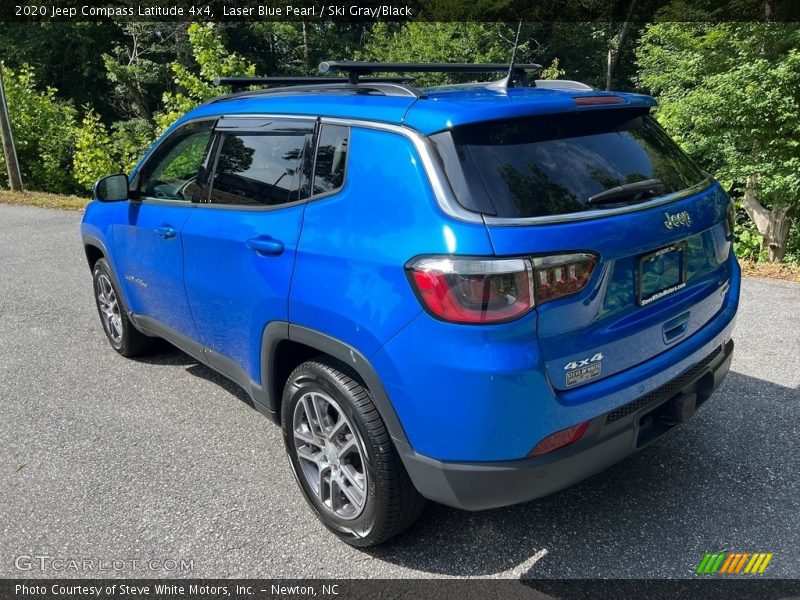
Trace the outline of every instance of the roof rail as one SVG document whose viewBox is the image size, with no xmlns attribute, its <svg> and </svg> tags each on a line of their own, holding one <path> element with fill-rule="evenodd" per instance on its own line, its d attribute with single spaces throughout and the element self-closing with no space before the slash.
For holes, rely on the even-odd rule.
<svg viewBox="0 0 800 600">
<path fill-rule="evenodd" d="M 395 63 L 373 62 L 348 62 L 326 61 L 319 64 L 319 71 L 324 74 L 338 72 L 346 73 L 349 81 L 354 84 L 359 83 L 359 77 L 376 73 L 414 73 L 429 72 L 452 73 L 508 73 L 510 69 L 515 78 L 524 78 L 527 72 L 539 72 L 544 68 L 537 64 L 517 64 L 513 65 L 498 63 Z"/>
</svg>

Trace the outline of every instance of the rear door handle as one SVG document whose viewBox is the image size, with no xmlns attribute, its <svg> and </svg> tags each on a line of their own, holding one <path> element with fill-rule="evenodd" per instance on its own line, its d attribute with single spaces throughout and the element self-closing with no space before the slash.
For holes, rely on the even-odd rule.
<svg viewBox="0 0 800 600">
<path fill-rule="evenodd" d="M 164 239 L 173 238 L 176 236 L 176 230 L 172 226 L 168 225 L 162 225 L 155 228 L 155 232 L 159 235 Z"/>
<path fill-rule="evenodd" d="M 253 238 L 248 239 L 246 242 L 246 246 L 253 251 L 258 254 L 266 256 L 276 256 L 282 254 L 284 250 L 284 243 L 266 235 Z"/>
</svg>

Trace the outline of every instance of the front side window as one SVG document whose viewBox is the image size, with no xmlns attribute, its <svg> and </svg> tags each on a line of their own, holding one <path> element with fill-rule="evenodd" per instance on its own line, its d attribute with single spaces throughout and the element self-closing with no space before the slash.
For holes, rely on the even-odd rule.
<svg viewBox="0 0 800 600">
<path fill-rule="evenodd" d="M 331 192 L 341 188 L 344 183 L 348 144 L 349 128 L 335 125 L 323 125 L 319 137 L 314 173 L 313 195 Z"/>
<path fill-rule="evenodd" d="M 216 161 L 209 202 L 217 204 L 264 206 L 274 206 L 295 202 L 308 196 L 309 170 L 307 166 L 309 162 L 308 150 L 313 130 L 307 125 L 295 125 L 287 124 L 270 127 L 267 131 L 234 133 L 230 132 L 221 133 L 220 149 Z"/>
<path fill-rule="evenodd" d="M 200 198 L 203 193 L 203 169 L 211 141 L 213 121 L 204 121 L 186 125 L 177 130 L 166 142 L 159 147 L 145 165 L 140 176 L 139 193 L 140 197 L 173 200 L 189 201 Z"/>
</svg>

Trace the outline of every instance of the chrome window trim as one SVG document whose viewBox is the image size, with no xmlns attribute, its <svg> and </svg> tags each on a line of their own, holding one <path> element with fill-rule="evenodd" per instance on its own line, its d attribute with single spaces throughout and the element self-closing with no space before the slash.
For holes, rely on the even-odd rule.
<svg viewBox="0 0 800 600">
<path fill-rule="evenodd" d="M 455 199 L 446 178 L 433 153 L 430 141 L 423 135 L 415 130 L 405 126 L 375 121 L 332 117 L 320 117 L 321 123 L 370 129 L 389 132 L 401 135 L 412 142 L 420 158 L 438 205 L 445 214 L 459 220 L 475 223 L 483 223 L 482 215 L 464 209 Z"/>
<path fill-rule="evenodd" d="M 709 175 L 703 180 L 683 190 L 641 203 L 610 209 L 599 209 L 566 214 L 524 218 L 496 217 L 470 211 L 461 206 L 455 198 L 428 138 L 416 130 L 403 125 L 354 118 L 305 115 L 290 115 L 274 113 L 249 113 L 243 114 L 229 113 L 225 115 L 205 116 L 189 119 L 182 124 L 205 119 L 259 118 L 298 119 L 303 120 L 318 119 L 320 123 L 385 131 L 400 135 L 411 141 L 419 155 L 439 208 L 447 215 L 457 220 L 473 223 L 480 223 L 490 226 L 520 226 L 543 225 L 583 221 L 616 215 L 636 212 L 666 205 L 708 189 L 714 184 L 714 179 Z M 329 192 L 321 195 L 308 197 L 305 201 L 314 201 L 334 194 Z"/>
<path fill-rule="evenodd" d="M 680 199 L 685 198 L 710 188 L 715 181 L 711 176 L 707 176 L 704 180 L 685 189 L 653 199 L 649 201 L 610 209 L 600 209 L 563 214 L 523 218 L 484 216 L 485 225 L 504 226 L 519 226 L 542 225 L 590 220 L 604 217 L 641 211 L 672 203 Z"/>
</svg>

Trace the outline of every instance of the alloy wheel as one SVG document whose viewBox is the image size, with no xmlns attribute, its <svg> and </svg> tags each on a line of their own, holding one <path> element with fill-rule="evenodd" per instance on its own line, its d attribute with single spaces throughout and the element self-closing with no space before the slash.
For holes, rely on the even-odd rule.
<svg viewBox="0 0 800 600">
<path fill-rule="evenodd" d="M 367 497 L 367 479 L 364 447 L 359 434 L 335 400 L 325 393 L 315 391 L 305 393 L 295 405 L 293 420 L 293 434 L 298 461 L 308 486 L 326 510 L 345 520 L 355 519 L 363 512 Z"/>
</svg>

